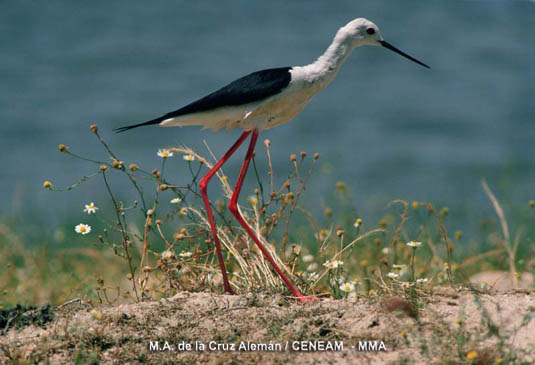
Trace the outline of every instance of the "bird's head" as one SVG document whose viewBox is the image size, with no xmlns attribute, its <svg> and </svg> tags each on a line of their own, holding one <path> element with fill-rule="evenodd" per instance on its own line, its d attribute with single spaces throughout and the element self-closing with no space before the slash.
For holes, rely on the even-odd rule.
<svg viewBox="0 0 535 365">
<path fill-rule="evenodd" d="M 403 52 L 384 40 L 377 25 L 370 21 L 364 18 L 358 18 L 353 20 L 339 30 L 337 36 L 342 40 L 349 43 L 351 47 L 366 46 L 364 45 L 373 46 L 381 46 L 401 55 L 408 59 L 421 65 L 427 68 L 431 68 L 429 66 Z"/>
</svg>

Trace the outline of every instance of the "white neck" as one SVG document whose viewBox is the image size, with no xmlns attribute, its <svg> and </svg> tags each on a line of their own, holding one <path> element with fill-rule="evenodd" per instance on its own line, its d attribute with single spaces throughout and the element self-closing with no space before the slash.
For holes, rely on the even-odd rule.
<svg viewBox="0 0 535 365">
<path fill-rule="evenodd" d="M 333 41 L 326 51 L 314 62 L 302 68 L 306 81 L 319 84 L 320 88 L 325 87 L 328 83 L 334 79 L 341 67 L 356 45 L 351 42 L 351 39 L 346 36 L 345 32 L 339 31 L 336 35 Z"/>
</svg>

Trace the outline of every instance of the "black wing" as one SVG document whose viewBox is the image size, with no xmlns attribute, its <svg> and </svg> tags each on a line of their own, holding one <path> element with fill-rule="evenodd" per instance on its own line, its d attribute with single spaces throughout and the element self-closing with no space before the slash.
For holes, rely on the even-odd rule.
<svg viewBox="0 0 535 365">
<path fill-rule="evenodd" d="M 242 105 L 257 101 L 279 93 L 289 84 L 291 80 L 290 67 L 283 67 L 258 71 L 238 79 L 218 90 L 177 110 L 166 114 L 160 117 L 143 123 L 122 127 L 115 129 L 118 133 L 134 128 L 147 125 L 158 124 L 164 120 L 184 115 L 212 110 L 222 107 Z"/>
</svg>

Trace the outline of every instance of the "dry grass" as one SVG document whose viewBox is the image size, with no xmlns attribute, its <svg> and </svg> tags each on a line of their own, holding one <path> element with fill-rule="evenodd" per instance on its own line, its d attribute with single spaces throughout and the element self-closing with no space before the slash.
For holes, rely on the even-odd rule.
<svg viewBox="0 0 535 365">
<path fill-rule="evenodd" d="M 4 346 L 5 359 L 30 361 L 55 358 L 50 349 L 62 348 L 57 359 L 72 361 L 108 360 L 135 361 L 137 355 L 155 362 L 168 359 L 163 355 L 150 354 L 142 350 L 151 336 L 219 338 L 230 341 L 234 338 L 255 339 L 254 329 L 267 328 L 257 340 L 322 338 L 315 332 L 327 328 L 329 338 L 350 341 L 361 339 L 384 339 L 396 351 L 385 357 L 384 361 L 409 362 L 415 359 L 434 362 L 438 353 L 448 363 L 488 363 L 501 358 L 512 364 L 532 355 L 517 347 L 511 333 L 522 333 L 533 316 L 533 306 L 516 313 L 524 325 L 513 328 L 496 322 L 495 309 L 489 315 L 488 303 L 493 303 L 492 283 L 479 282 L 473 287 L 468 281 L 469 276 L 484 269 L 509 270 L 512 289 L 519 285 L 518 277 L 535 274 L 534 252 L 518 260 L 518 249 L 533 246 L 533 240 L 519 227 L 512 243 L 503 208 L 484 181 L 483 187 L 496 211 L 500 229 L 476 239 L 484 242 L 485 251 L 468 257 L 459 246 L 467 242 L 458 231 L 451 236 L 447 229 L 448 210 L 426 202 L 393 201 L 382 219 L 375 224 L 359 217 L 347 215 L 347 206 L 326 207 L 322 215 L 310 211 L 303 203 L 307 181 L 314 175 L 319 155 L 302 152 L 291 156 L 288 170 L 276 174 L 272 167 L 269 140 L 254 159 L 248 178 L 257 180 L 252 189 L 243 192 L 240 211 L 274 258 L 304 294 L 344 300 L 321 303 L 302 307 L 289 301 L 285 287 L 243 230 L 235 223 L 225 206 L 233 191 L 228 178 L 221 169 L 211 186 L 212 193 L 218 185 L 223 195 L 213 206 L 226 265 L 236 297 L 218 296 L 222 291 L 221 276 L 214 252 L 210 230 L 197 185 L 200 176 L 211 167 L 215 158 L 207 147 L 209 158 L 186 147 L 167 149 L 157 168 L 145 168 L 122 161 L 92 126 L 92 131 L 109 156 L 109 161 L 80 156 L 63 144 L 59 149 L 63 154 L 94 164 L 96 171 L 68 187 L 59 189 L 47 182 L 45 188 L 56 191 L 73 190 L 91 179 L 101 179 L 112 210 L 107 212 L 102 208 L 94 215 L 79 218 L 95 222 L 90 235 L 67 238 L 72 241 L 83 239 L 81 248 L 58 249 L 48 240 L 28 250 L 11 225 L 0 225 L 0 264 L 8 267 L 7 274 L 0 277 L 3 306 L 15 303 L 60 305 L 50 343 L 42 346 L 34 345 L 20 351 L 12 348 L 13 341 L 23 339 L 12 333 Z M 152 301 L 177 295 L 192 299 L 207 311 L 198 320 L 237 321 L 236 314 L 252 316 L 252 324 L 229 331 L 199 332 L 193 320 L 178 328 L 172 316 L 188 316 L 190 308 L 174 304 L 162 309 Z M 111 328 L 121 320 L 112 316 L 123 308 L 138 308 L 153 319 L 162 314 L 165 320 L 142 336 L 136 335 L 142 328 L 126 319 L 124 339 Z M 351 315 L 363 316 L 365 322 L 371 319 L 360 310 L 374 314 L 383 323 L 393 320 L 398 325 L 376 333 L 349 319 Z M 459 313 L 468 308 L 480 318 L 480 325 L 467 327 L 464 319 L 452 326 L 452 307 Z M 122 178 L 121 195 L 126 180 L 138 197 L 133 201 L 123 201 L 117 196 L 116 182 Z M 249 363 L 261 359 L 273 362 L 297 360 L 296 353 L 278 357 L 250 354 L 246 358 Z M 340 181 L 333 189 L 338 201 L 349 201 L 349 188 Z M 172 163 L 173 170 L 192 175 L 189 184 L 177 184 L 168 170 Z M 91 324 L 86 310 L 99 307 L 107 320 Z M 65 315 L 74 306 L 81 321 L 74 326 Z M 532 294 L 524 296 L 517 294 L 506 297 L 511 301 L 533 300 Z M 124 353 L 116 347 L 118 343 L 132 345 L 133 353 Z M 263 171 L 257 163 L 264 151 L 268 169 Z M 378 359 L 360 354 L 355 356 L 361 361 Z M 355 355 L 345 355 L 337 360 L 351 362 Z M 283 306 L 282 313 L 265 314 Z M 301 323 L 305 327 L 294 329 L 293 321 Z M 335 319 L 329 309 L 341 315 Z M 185 353 L 181 361 L 192 360 Z M 214 361 L 210 355 L 203 355 L 207 361 Z M 272 294 L 278 299 L 268 303 Z M 195 292 L 211 293 L 186 296 Z M 230 354 L 227 360 L 238 360 Z"/>
</svg>

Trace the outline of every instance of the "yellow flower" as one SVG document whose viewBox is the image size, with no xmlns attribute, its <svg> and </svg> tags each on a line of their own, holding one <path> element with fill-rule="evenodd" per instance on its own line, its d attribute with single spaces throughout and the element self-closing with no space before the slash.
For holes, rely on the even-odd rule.
<svg viewBox="0 0 535 365">
<path fill-rule="evenodd" d="M 368 266 L 368 262 L 367 260 L 363 260 L 360 262 L 360 266 L 364 268 L 366 268 Z"/>
<path fill-rule="evenodd" d="M 472 350 L 467 353 L 466 358 L 469 360 L 473 360 L 478 357 L 478 354 L 476 350 Z"/>
<path fill-rule="evenodd" d="M 186 215 L 187 213 L 187 208 L 185 207 L 183 207 L 181 208 L 179 213 L 182 215 Z"/>
<path fill-rule="evenodd" d="M 461 317 L 457 317 L 455 320 L 455 323 L 459 325 L 461 325 L 463 321 Z"/>
<path fill-rule="evenodd" d="M 90 313 L 93 318 L 97 320 L 101 320 L 103 316 L 102 312 L 99 311 L 95 309 L 93 309 Z"/>
<path fill-rule="evenodd" d="M 195 157 L 193 155 L 189 154 L 185 155 L 184 154 L 183 158 L 185 161 L 190 162 L 194 161 L 195 159 Z"/>
<path fill-rule="evenodd" d="M 46 189 L 51 189 L 53 185 L 52 184 L 50 181 L 46 181 L 43 183 L 43 187 Z"/>
<path fill-rule="evenodd" d="M 354 224 L 354 227 L 357 228 L 360 226 L 361 226 L 362 222 L 362 220 L 363 219 L 360 218 L 356 219 L 356 220 Z"/>
<path fill-rule="evenodd" d="M 417 201 L 413 201 L 412 203 L 412 207 L 413 209 L 417 209 L 419 207 L 419 203 Z"/>
</svg>

